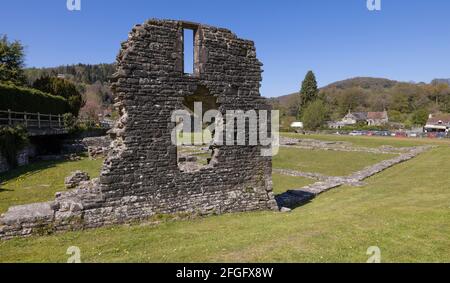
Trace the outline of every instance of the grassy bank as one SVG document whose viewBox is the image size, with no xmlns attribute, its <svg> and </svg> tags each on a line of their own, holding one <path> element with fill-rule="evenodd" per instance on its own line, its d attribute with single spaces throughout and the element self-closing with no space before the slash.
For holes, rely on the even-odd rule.
<svg viewBox="0 0 450 283">
<path fill-rule="evenodd" d="M 450 262 L 450 203 L 450 147 L 446 143 L 409 161 L 393 167 L 367 180 L 367 185 L 362 187 L 343 187 L 324 193 L 308 204 L 294 210 L 290 213 L 260 212 L 230 214 L 184 221 L 166 221 L 156 226 L 143 225 L 107 227 L 93 230 L 73 232 L 43 237 L 36 237 L 0 242 L 0 262 L 67 262 L 66 249 L 71 246 L 78 246 L 81 250 L 81 261 L 86 262 L 365 262 L 368 258 L 366 252 L 369 246 L 378 246 L 381 250 L 382 262 Z M 275 188 L 280 192 L 307 181 L 274 174 Z M 364 138 L 356 137 L 351 141 L 366 145 Z M 36 184 L 46 181 L 36 172 Z M 314 162 L 313 155 L 304 158 Z M 8 182 L 18 182 L 19 176 Z M 281 163 L 276 161 L 274 167 Z"/>
</svg>

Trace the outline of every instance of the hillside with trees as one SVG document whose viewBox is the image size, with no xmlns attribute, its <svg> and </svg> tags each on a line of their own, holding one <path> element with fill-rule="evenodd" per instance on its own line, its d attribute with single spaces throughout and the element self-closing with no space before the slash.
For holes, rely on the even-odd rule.
<svg viewBox="0 0 450 283">
<path fill-rule="evenodd" d="M 9 41 L 6 35 L 0 37 L 0 109 L 6 110 L 47 113 L 52 114 L 70 113 L 75 117 L 79 116 L 84 119 L 97 121 L 100 114 L 111 113 L 112 103 L 112 96 L 109 86 L 109 78 L 115 71 L 115 64 L 86 65 L 82 64 L 62 66 L 51 68 L 24 68 L 25 54 L 23 46 L 20 41 Z"/>
<path fill-rule="evenodd" d="M 42 78 L 53 78 L 52 81 L 56 78 L 63 78 L 64 80 L 72 82 L 76 87 L 77 91 L 83 95 L 84 102 L 79 112 L 81 118 L 91 120 L 98 120 L 98 115 L 102 115 L 106 113 L 111 113 L 113 100 L 109 84 L 109 79 L 115 71 L 115 64 L 99 64 L 95 65 L 87 64 L 77 64 L 46 68 L 26 68 L 24 73 L 29 84 L 34 85 Z M 76 104 L 80 101 L 72 101 L 72 104 Z"/>
<path fill-rule="evenodd" d="M 68 65 L 55 67 L 45 68 L 31 68 L 25 69 L 25 73 L 28 83 L 32 84 L 38 79 L 45 76 L 52 77 L 62 77 L 76 83 L 90 84 L 94 84 L 97 82 L 108 82 L 109 79 L 115 71 L 115 64 L 98 64 L 94 65 L 88 64 L 77 64 L 73 65 Z"/>
<path fill-rule="evenodd" d="M 448 83 L 444 80 L 433 80 L 431 84 L 421 83 L 400 82 L 381 78 L 359 77 L 333 83 L 324 87 L 319 90 L 319 96 L 326 106 L 327 112 L 327 117 L 331 120 L 340 120 L 348 111 L 356 112 L 379 111 L 388 110 L 390 121 L 404 124 L 406 127 L 410 127 L 422 125 L 426 120 L 430 113 L 450 113 L 450 88 Z M 281 111 L 281 121 L 290 121 L 301 118 L 298 114 L 302 103 L 301 91 L 289 95 L 271 99 L 274 108 Z M 289 122 L 284 122 L 285 127 Z"/>
</svg>

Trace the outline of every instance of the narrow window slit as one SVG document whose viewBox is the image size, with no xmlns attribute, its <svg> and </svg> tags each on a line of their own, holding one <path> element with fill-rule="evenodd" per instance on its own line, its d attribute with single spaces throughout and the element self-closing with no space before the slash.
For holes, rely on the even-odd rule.
<svg viewBox="0 0 450 283">
<path fill-rule="evenodd" d="M 186 74 L 190 74 L 190 75 L 194 74 L 194 43 L 195 31 L 192 29 L 188 29 L 184 28 L 183 31 L 183 52 L 184 56 L 183 60 L 184 64 L 184 73 Z"/>
</svg>

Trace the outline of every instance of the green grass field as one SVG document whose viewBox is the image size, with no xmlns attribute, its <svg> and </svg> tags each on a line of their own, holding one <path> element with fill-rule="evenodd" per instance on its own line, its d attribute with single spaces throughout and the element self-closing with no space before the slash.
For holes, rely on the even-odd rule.
<svg viewBox="0 0 450 283">
<path fill-rule="evenodd" d="M 91 178 L 95 178 L 99 175 L 101 166 L 103 162 L 102 160 L 90 160 L 84 156 L 83 160 L 70 162 L 56 161 L 47 161 L 34 163 L 24 167 L 19 168 L 6 174 L 0 174 L 0 213 L 6 212 L 9 206 L 38 202 L 48 201 L 53 199 L 56 192 L 64 190 L 64 179 L 72 172 L 78 170 L 82 170 L 90 174 Z"/>
<path fill-rule="evenodd" d="M 383 160 L 392 158 L 396 155 L 386 154 L 379 154 L 360 152 L 327 151 L 325 150 L 311 150 L 292 148 L 287 148 L 281 147 L 278 155 L 273 158 L 273 168 L 282 169 L 291 169 L 306 172 L 312 172 L 319 173 L 330 176 L 344 176 L 356 171 L 360 170 L 367 166 L 375 164 Z"/>
<path fill-rule="evenodd" d="M 371 246 L 378 246 L 381 250 L 382 262 L 450 262 L 450 142 L 437 142 L 440 146 L 410 161 L 400 164 L 366 180 L 367 185 L 362 187 L 343 187 L 324 193 L 311 202 L 288 213 L 266 212 L 237 213 L 191 220 L 173 221 L 167 220 L 156 226 L 148 225 L 118 226 L 46 236 L 0 242 L 0 262 L 67 262 L 66 249 L 71 246 L 80 246 L 82 262 L 367 262 L 366 250 Z M 56 169 L 52 167 L 26 177 L 17 175 L 8 181 L 7 186 L 20 181 L 24 188 L 33 182 L 28 178 L 35 178 L 36 184 L 48 184 L 51 178 L 59 179 L 54 183 L 61 183 L 60 174 L 47 175 L 47 171 Z M 302 178 L 281 176 L 274 173 L 274 187 L 278 193 L 309 181 Z M 364 146 L 376 146 L 373 141 L 358 137 L 348 138 L 354 143 Z M 2 207 L 13 203 L 12 199 L 1 195 L 14 193 L 8 190 L 0 192 Z M 395 139 L 385 139 L 382 144 L 393 143 L 397 146 L 410 146 L 411 141 L 403 142 Z M 305 161 L 310 160 L 314 165 L 317 152 L 311 151 L 311 155 L 304 154 Z M 339 159 L 323 157 L 342 167 L 348 166 Z M 274 160 L 274 167 L 287 162 L 282 155 Z M 72 168 L 85 170 L 87 164 L 81 162 Z M 328 140 L 328 135 L 319 137 Z M 43 173 L 48 177 L 38 177 Z"/>
<path fill-rule="evenodd" d="M 309 185 L 315 182 L 314 180 L 311 180 L 307 178 L 292 176 L 288 176 L 275 173 L 272 174 L 273 184 L 273 192 L 276 194 L 281 194 L 289 190 L 298 189 L 305 186 Z"/>
</svg>

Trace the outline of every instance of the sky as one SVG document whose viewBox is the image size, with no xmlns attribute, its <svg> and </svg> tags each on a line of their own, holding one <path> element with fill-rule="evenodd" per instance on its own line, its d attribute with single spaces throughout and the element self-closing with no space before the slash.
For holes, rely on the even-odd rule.
<svg viewBox="0 0 450 283">
<path fill-rule="evenodd" d="M 182 0 L 81 0 L 81 11 L 68 11 L 66 0 L 2 0 L 0 6 L 0 34 L 7 34 L 10 39 L 19 40 L 26 46 L 26 67 L 48 67 L 80 63 L 93 64 L 114 62 L 122 41 L 126 41 L 128 33 L 135 24 L 141 23 L 150 18 L 158 18 L 188 20 L 230 29 L 242 38 L 254 40 L 257 50 L 257 57 L 265 64 L 261 92 L 265 97 L 274 97 L 299 91 L 301 82 L 308 70 L 314 70 L 320 87 L 344 79 L 360 76 L 382 77 L 402 81 L 428 82 L 435 78 L 450 78 L 450 17 L 450 0 L 381 0 L 381 11 L 370 11 L 367 7 L 367 0 Z"/>
</svg>

